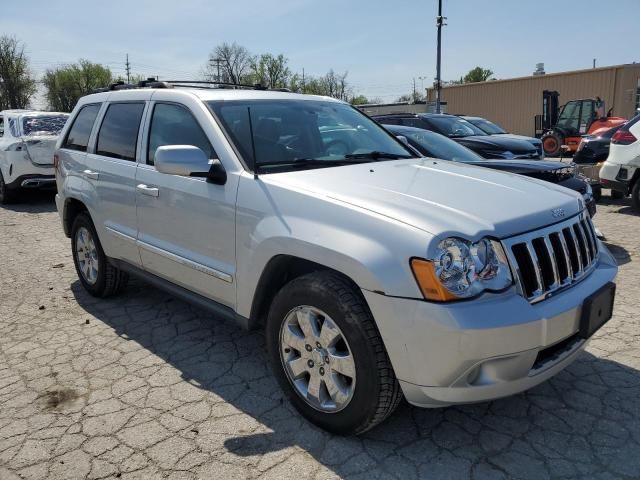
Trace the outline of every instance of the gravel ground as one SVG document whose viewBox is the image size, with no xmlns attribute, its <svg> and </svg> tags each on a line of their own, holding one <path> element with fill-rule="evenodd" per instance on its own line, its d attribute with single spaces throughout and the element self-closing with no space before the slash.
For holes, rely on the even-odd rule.
<svg viewBox="0 0 640 480">
<path fill-rule="evenodd" d="M 282 397 L 267 365 L 262 332 L 244 332 L 140 282 L 133 282 L 123 296 L 101 302 L 85 294 L 76 278 L 68 241 L 64 236 L 50 196 L 43 196 L 0 210 L 0 479 L 146 478 L 252 478 L 471 479 L 532 478 L 640 478 L 640 330 L 638 308 L 640 268 L 640 217 L 632 214 L 628 200 L 601 205 L 595 221 L 621 265 L 614 318 L 600 331 L 577 362 L 550 381 L 523 394 L 494 402 L 428 411 L 403 405 L 385 424 L 359 438 L 341 438 L 324 433 L 302 420 Z"/>
</svg>

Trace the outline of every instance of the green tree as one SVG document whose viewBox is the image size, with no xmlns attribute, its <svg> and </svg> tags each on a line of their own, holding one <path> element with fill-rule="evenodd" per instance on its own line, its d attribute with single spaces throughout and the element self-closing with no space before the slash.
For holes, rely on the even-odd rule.
<svg viewBox="0 0 640 480">
<path fill-rule="evenodd" d="M 108 86 L 113 80 L 111 71 L 105 66 L 81 59 L 78 63 L 46 71 L 43 78 L 43 82 L 46 90 L 46 97 L 51 109 L 57 111 L 70 112 L 74 107 L 80 97 L 90 93 L 96 89 Z"/>
<path fill-rule="evenodd" d="M 488 80 L 492 76 L 494 72 L 489 69 L 485 69 L 481 67 L 477 66 L 471 70 L 464 76 L 463 81 L 464 83 L 468 83 L 483 82 Z"/>
<path fill-rule="evenodd" d="M 24 52 L 24 44 L 20 42 L 14 37 L 2 36 L 0 39 L 0 110 L 26 108 L 31 98 L 36 93 L 36 83 L 31 74 L 28 63 L 28 60 Z"/>
<path fill-rule="evenodd" d="M 349 100 L 352 105 L 360 105 L 367 104 L 371 103 L 367 97 L 363 95 L 357 95 L 350 98 L 352 99 Z"/>
<path fill-rule="evenodd" d="M 251 60 L 251 83 L 259 84 L 269 88 L 286 88 L 292 73 L 288 67 L 288 59 L 281 54 L 276 56 L 268 53 L 255 56 Z"/>
</svg>

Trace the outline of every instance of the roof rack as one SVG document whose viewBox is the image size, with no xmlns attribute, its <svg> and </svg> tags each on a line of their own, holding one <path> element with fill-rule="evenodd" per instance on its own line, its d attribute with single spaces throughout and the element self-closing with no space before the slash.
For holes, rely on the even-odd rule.
<svg viewBox="0 0 640 480">
<path fill-rule="evenodd" d="M 92 93 L 99 93 L 117 90 L 124 90 L 142 88 L 172 88 L 176 87 L 183 88 L 216 89 L 224 88 L 229 89 L 247 89 L 286 92 L 291 92 L 291 90 L 286 88 L 269 88 L 260 84 L 239 84 L 228 82 L 209 81 L 197 80 L 165 80 L 161 81 L 155 78 L 151 77 L 134 84 L 130 84 L 123 81 L 118 81 L 113 83 L 108 87 L 95 89 Z"/>
</svg>

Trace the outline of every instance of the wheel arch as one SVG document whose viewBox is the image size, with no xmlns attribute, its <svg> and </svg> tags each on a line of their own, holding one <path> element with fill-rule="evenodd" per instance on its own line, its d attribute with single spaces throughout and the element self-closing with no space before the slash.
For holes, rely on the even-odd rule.
<svg viewBox="0 0 640 480">
<path fill-rule="evenodd" d="M 88 208 L 83 201 L 75 198 L 67 198 L 64 203 L 63 216 L 63 227 L 65 235 L 70 238 L 73 224 L 77 215 L 83 212 L 86 212 L 90 214 Z"/>
<path fill-rule="evenodd" d="M 317 262 L 296 256 L 287 254 L 278 254 L 271 258 L 265 266 L 261 274 L 256 287 L 251 306 L 250 315 L 250 327 L 256 328 L 264 325 L 267 313 L 272 302 L 277 293 L 288 283 L 294 279 L 309 273 L 316 271 L 327 271 L 332 272 L 340 276 L 359 291 L 359 288 L 355 281 L 347 275 L 335 269 Z"/>
</svg>

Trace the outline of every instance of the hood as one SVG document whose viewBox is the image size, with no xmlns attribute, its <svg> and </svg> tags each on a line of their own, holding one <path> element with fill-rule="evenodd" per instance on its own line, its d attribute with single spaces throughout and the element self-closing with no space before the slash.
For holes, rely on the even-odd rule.
<svg viewBox="0 0 640 480">
<path fill-rule="evenodd" d="M 508 133 L 504 134 L 498 134 L 494 135 L 499 137 L 512 139 L 522 141 L 526 141 L 534 145 L 541 145 L 543 142 L 539 139 L 532 137 Z"/>
<path fill-rule="evenodd" d="M 53 158 L 55 146 L 58 137 L 56 136 L 42 135 L 44 136 L 25 136 L 21 138 L 23 143 L 30 158 L 33 163 L 43 166 L 53 166 Z"/>
<path fill-rule="evenodd" d="M 523 140 L 506 137 L 502 135 L 490 135 L 485 136 L 471 136 L 452 139 L 473 150 L 490 151 L 509 151 L 515 154 L 537 153 L 535 148 L 532 143 Z"/>
<path fill-rule="evenodd" d="M 542 172 L 551 172 L 559 170 L 568 169 L 572 168 L 572 164 L 553 161 L 510 160 L 483 160 L 485 161 L 471 162 L 466 162 L 469 164 L 523 175 L 527 175 Z"/>
<path fill-rule="evenodd" d="M 438 236 L 462 235 L 471 240 L 487 235 L 502 238 L 549 225 L 561 220 L 552 214 L 552 210 L 562 209 L 565 219 L 583 210 L 583 200 L 578 194 L 556 185 L 516 175 L 449 161 L 420 158 L 353 165 L 265 175 L 261 177 L 268 183 L 325 197 L 380 214 Z"/>
</svg>

